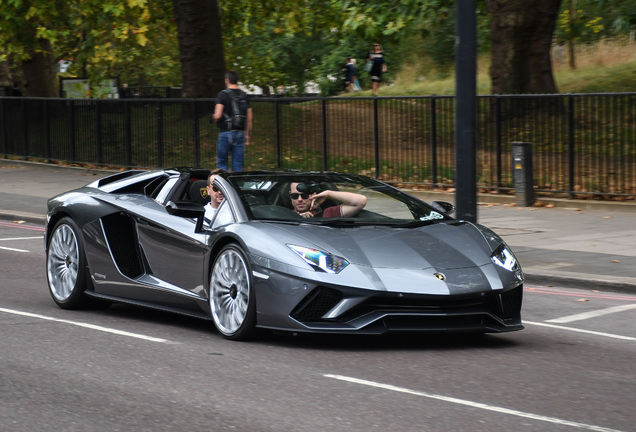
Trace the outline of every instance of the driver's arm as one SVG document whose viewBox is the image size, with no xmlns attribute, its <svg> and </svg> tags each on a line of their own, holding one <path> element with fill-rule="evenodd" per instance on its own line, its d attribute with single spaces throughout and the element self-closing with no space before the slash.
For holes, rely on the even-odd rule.
<svg viewBox="0 0 636 432">
<path fill-rule="evenodd" d="M 327 198 L 337 202 L 341 203 L 341 211 L 342 217 L 352 217 L 359 213 L 365 206 L 367 202 L 367 197 L 363 195 L 355 193 L 340 191 L 327 190 L 315 195 L 316 202 L 321 205 Z"/>
</svg>

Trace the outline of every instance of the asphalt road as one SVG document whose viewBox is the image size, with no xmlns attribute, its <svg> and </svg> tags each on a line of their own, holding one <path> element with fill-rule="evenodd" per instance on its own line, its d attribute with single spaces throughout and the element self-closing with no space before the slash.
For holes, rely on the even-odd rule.
<svg viewBox="0 0 636 432">
<path fill-rule="evenodd" d="M 244 343 L 226 341 L 217 334 L 211 323 L 123 305 L 97 311 L 63 311 L 51 299 L 47 289 L 41 226 L 0 221 L 0 431 L 23 431 L 319 431 L 633 431 L 636 420 L 633 398 L 636 393 L 636 295 L 597 291 L 593 285 L 584 290 L 526 286 L 523 311 L 526 330 L 500 335 L 468 336 L 339 337 L 268 335 L 257 341 Z"/>
</svg>

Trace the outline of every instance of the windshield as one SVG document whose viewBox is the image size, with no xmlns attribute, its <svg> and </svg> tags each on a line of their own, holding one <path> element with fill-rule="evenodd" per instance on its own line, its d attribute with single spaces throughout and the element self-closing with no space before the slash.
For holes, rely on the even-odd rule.
<svg viewBox="0 0 636 432">
<path fill-rule="evenodd" d="M 231 173 L 224 176 L 233 186 L 238 193 L 246 209 L 250 219 L 292 222 L 301 222 L 337 226 L 352 226 L 368 224 L 376 225 L 415 226 L 451 218 L 443 214 L 443 209 L 437 209 L 389 185 L 363 176 L 327 173 Z"/>
</svg>

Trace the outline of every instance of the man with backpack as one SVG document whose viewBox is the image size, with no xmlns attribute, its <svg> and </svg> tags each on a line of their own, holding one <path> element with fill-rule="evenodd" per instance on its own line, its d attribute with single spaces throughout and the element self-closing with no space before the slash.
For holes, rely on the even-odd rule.
<svg viewBox="0 0 636 432">
<path fill-rule="evenodd" d="M 252 111 L 247 94 L 238 88 L 238 73 L 232 70 L 225 73 L 225 81 L 226 89 L 219 93 L 212 118 L 220 129 L 217 145 L 217 167 L 228 171 L 228 160 L 231 152 L 232 164 L 232 171 L 242 171 L 244 159 L 244 146 L 249 145 L 252 122 Z"/>
</svg>

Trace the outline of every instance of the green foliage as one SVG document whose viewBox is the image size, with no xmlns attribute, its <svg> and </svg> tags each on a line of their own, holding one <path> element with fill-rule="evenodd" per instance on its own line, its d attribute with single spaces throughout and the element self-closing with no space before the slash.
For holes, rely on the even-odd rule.
<svg viewBox="0 0 636 432">
<path fill-rule="evenodd" d="M 305 83 L 317 79 L 316 66 L 320 64 L 322 59 L 331 49 L 338 36 L 339 14 L 335 6 L 337 2 L 326 2 L 322 0 L 310 0 L 300 3 L 288 1 L 270 1 L 256 2 L 246 1 L 222 3 L 222 11 L 224 34 L 229 35 L 224 41 L 228 65 L 238 70 L 242 82 L 259 86 L 276 87 L 283 84 L 291 94 L 299 94 L 304 92 Z"/>
<path fill-rule="evenodd" d="M 555 31 L 555 37 L 559 42 L 569 41 L 594 42 L 603 38 L 627 35 L 636 28 L 636 7 L 634 7 L 633 0 L 563 0 L 557 27 Z"/>
<path fill-rule="evenodd" d="M 34 0 L 29 2 L 13 0 L 8 2 L 0 2 L 3 19 L 0 23 L 0 41 L 3 59 L 10 59 L 15 68 L 28 59 L 39 49 L 38 40 L 43 39 L 49 40 L 54 47 L 53 58 L 73 61 L 73 63 L 66 76 L 82 76 L 87 73 L 92 82 L 99 82 L 103 79 L 122 75 L 124 79 L 156 81 L 173 81 L 179 67 L 175 57 L 176 33 L 171 17 L 171 2 L 167 0 L 87 0 L 64 1 Z"/>
<path fill-rule="evenodd" d="M 341 76 L 346 56 L 357 58 L 361 85 L 368 87 L 368 75 L 362 71 L 363 60 L 373 41 L 383 45 L 389 67 L 387 82 L 396 81 L 396 73 L 403 67 L 411 67 L 416 75 L 430 77 L 428 71 L 433 70 L 442 76 L 451 72 L 454 60 L 455 0 L 308 0 L 301 2 L 285 0 L 236 1 L 220 3 L 227 66 L 239 70 L 241 81 L 255 86 L 273 88 L 283 84 L 290 94 L 302 94 L 308 82 L 316 82 L 324 95 L 338 94 L 342 88 Z M 8 61 L 15 68 L 41 50 L 41 39 L 51 41 L 54 60 L 67 59 L 73 62 L 65 76 L 83 76 L 86 72 L 92 83 L 115 77 L 132 85 L 182 85 L 176 26 L 172 15 L 172 0 L 0 0 L 0 61 Z M 559 40 L 593 41 L 603 37 L 628 33 L 636 27 L 636 11 L 631 0 L 564 0 L 556 35 Z M 488 52 L 490 20 L 483 1 L 478 1 L 478 48 L 480 53 Z M 414 70 L 413 64 L 427 64 L 426 70 Z M 571 6 L 575 6 L 576 14 L 568 13 Z"/>
</svg>

